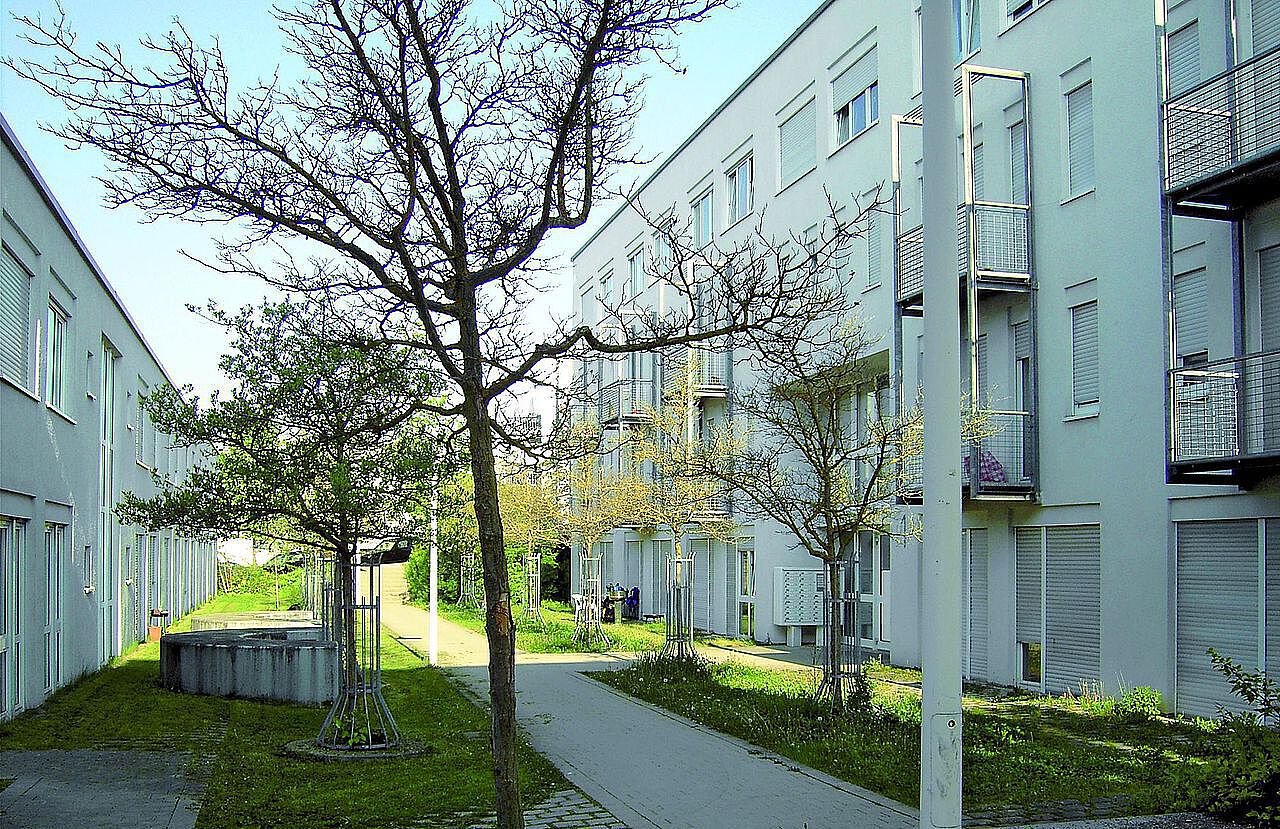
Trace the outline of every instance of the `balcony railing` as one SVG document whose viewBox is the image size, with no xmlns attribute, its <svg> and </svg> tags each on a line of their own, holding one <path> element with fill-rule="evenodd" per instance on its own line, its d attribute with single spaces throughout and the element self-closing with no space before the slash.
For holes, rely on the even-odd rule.
<svg viewBox="0 0 1280 829">
<path fill-rule="evenodd" d="M 697 365 L 692 380 L 692 390 L 695 395 L 706 396 L 723 396 L 730 383 L 732 361 L 730 351 L 706 346 L 694 346 L 663 361 L 662 377 L 664 390 L 669 391 L 680 386 L 683 380 L 683 372 L 688 371 L 688 361 L 691 356 Z"/>
<path fill-rule="evenodd" d="M 971 496 L 992 495 L 1025 495 L 1034 490 L 1035 428 L 1033 414 L 1023 411 L 987 411 L 986 415 L 987 427 L 983 436 L 962 446 L 962 477 Z M 923 459 L 917 456 L 906 460 L 901 465 L 902 488 L 908 494 L 922 491 L 923 475 Z M 973 474 L 975 459 L 978 475 Z"/>
<path fill-rule="evenodd" d="M 970 242 L 970 219 L 973 225 L 975 269 L 979 276 L 1010 279 L 1029 279 L 1031 268 L 1029 228 L 1029 209 L 1026 205 L 984 203 L 960 205 L 957 214 L 958 246 L 958 275 L 963 276 L 969 272 Z M 917 226 L 898 236 L 898 300 L 905 301 L 922 294 L 924 277 L 923 242 L 923 226 Z"/>
<path fill-rule="evenodd" d="M 1221 360 L 1201 367 L 1175 369 L 1171 373 L 1171 390 L 1173 411 L 1171 461 L 1175 464 L 1194 463 L 1204 468 L 1227 468 L 1235 461 L 1270 456 L 1280 456 L 1280 352 L 1269 352 Z"/>
<path fill-rule="evenodd" d="M 1280 48 L 1276 48 L 1242 63 L 1168 100 L 1164 105 L 1167 149 L 1166 191 L 1170 191 L 1227 173 L 1235 168 L 1280 149 Z"/>
<path fill-rule="evenodd" d="M 655 395 L 655 383 L 650 379 L 630 379 L 613 382 L 602 391 L 599 407 L 600 422 L 604 424 L 637 420 L 656 404 Z"/>
</svg>

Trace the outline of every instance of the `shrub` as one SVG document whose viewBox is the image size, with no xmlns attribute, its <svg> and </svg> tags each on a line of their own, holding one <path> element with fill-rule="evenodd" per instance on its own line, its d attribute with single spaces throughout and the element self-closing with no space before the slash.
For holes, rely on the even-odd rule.
<svg viewBox="0 0 1280 829">
<path fill-rule="evenodd" d="M 1253 711 L 1223 715 L 1216 728 L 1217 745 L 1202 775 L 1192 783 L 1187 805 L 1226 818 L 1269 829 L 1280 829 L 1280 733 L 1263 724 L 1263 718 L 1273 718 L 1280 715 L 1276 684 L 1258 672 L 1251 671 L 1211 649 L 1208 653 L 1214 665 L 1229 681 L 1235 694 L 1250 707 Z"/>
<path fill-rule="evenodd" d="M 1114 715 L 1123 722 L 1134 723 L 1148 722 L 1159 716 L 1163 709 L 1163 702 L 1161 693 L 1157 690 L 1147 686 L 1138 686 L 1124 693 L 1120 700 L 1116 702 L 1113 711 Z"/>
</svg>

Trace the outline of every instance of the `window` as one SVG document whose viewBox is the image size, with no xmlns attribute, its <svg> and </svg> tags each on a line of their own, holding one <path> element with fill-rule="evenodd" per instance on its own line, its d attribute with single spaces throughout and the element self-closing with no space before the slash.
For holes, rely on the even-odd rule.
<svg viewBox="0 0 1280 829">
<path fill-rule="evenodd" d="M 872 210 L 868 218 L 867 237 L 868 248 L 866 284 L 868 288 L 881 284 L 882 280 L 882 230 L 884 221 L 881 213 L 877 210 Z"/>
<path fill-rule="evenodd" d="M 1020 651 L 1021 681 L 1033 684 L 1039 684 L 1042 680 L 1042 645 L 1037 642 L 1019 642 Z"/>
<path fill-rule="evenodd" d="M 613 305 L 613 274 L 612 270 L 607 270 L 599 275 L 599 293 L 600 301 L 606 312 Z"/>
<path fill-rule="evenodd" d="M 144 401 L 145 389 L 139 389 L 136 395 L 136 407 L 134 427 L 135 460 L 139 465 L 144 463 L 144 453 L 146 422 L 146 415 Z"/>
<path fill-rule="evenodd" d="M 1099 402 L 1099 348 L 1097 302 L 1093 301 L 1076 306 L 1071 309 L 1072 367 L 1072 400 L 1074 414 L 1087 413 L 1097 410 Z"/>
<path fill-rule="evenodd" d="M 1167 43 L 1168 83 L 1168 96 L 1175 96 L 1197 85 L 1201 78 L 1200 48 L 1197 22 L 1194 21 L 1168 36 Z"/>
<path fill-rule="evenodd" d="M 695 247 L 700 249 L 711 243 L 713 235 L 713 191 L 709 190 L 694 202 L 692 210 L 693 214 L 693 235 Z"/>
<path fill-rule="evenodd" d="M 0 249 L 0 374 L 25 388 L 31 386 L 30 373 L 31 358 L 29 353 L 30 303 L 31 276 L 7 249 Z"/>
<path fill-rule="evenodd" d="M 780 176 L 781 186 L 785 188 L 816 167 L 816 103 L 812 100 L 788 118 L 779 128 L 780 164 Z"/>
<path fill-rule="evenodd" d="M 633 299 L 643 291 L 645 282 L 645 249 L 642 245 L 632 253 L 628 260 L 628 279 L 625 286 L 623 298 L 624 302 Z"/>
<path fill-rule="evenodd" d="M 1175 354 L 1181 367 L 1192 367 L 1208 364 L 1209 320 L 1208 291 L 1205 268 L 1199 268 L 1187 272 L 1174 275 L 1172 289 Z"/>
<path fill-rule="evenodd" d="M 859 59 L 832 82 L 832 97 L 835 108 L 835 145 L 842 146 L 878 121 L 878 65 L 877 50 L 873 48 Z"/>
<path fill-rule="evenodd" d="M 981 44 L 980 27 L 980 0 L 953 0 L 953 18 L 956 41 L 954 58 L 958 63 L 979 49 Z"/>
<path fill-rule="evenodd" d="M 65 356 L 67 333 L 67 314 L 52 301 L 48 307 L 46 341 L 46 373 L 45 394 L 46 402 L 58 409 L 64 409 L 64 394 Z"/>
<path fill-rule="evenodd" d="M 1002 0 L 1006 5 L 1006 23 L 1010 25 L 1020 20 L 1025 17 L 1037 8 L 1050 1 L 1048 0 Z"/>
<path fill-rule="evenodd" d="M 739 162 L 728 175 L 728 224 L 731 225 L 749 214 L 753 208 L 753 157 L 749 155 Z"/>
<path fill-rule="evenodd" d="M 1077 196 L 1094 188 L 1094 147 L 1092 85 L 1090 81 L 1067 93 L 1066 100 L 1067 151 L 1068 167 L 1067 171 L 1069 196 Z"/>
<path fill-rule="evenodd" d="M 653 245 L 654 253 L 654 266 L 658 273 L 665 273 L 673 266 L 673 255 L 670 234 L 674 233 L 674 229 L 669 224 L 665 229 L 661 229 L 655 232 Z"/>
</svg>

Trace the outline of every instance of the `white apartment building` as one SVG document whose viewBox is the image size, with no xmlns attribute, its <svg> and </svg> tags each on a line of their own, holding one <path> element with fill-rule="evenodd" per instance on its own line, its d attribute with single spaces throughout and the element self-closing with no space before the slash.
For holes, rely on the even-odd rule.
<svg viewBox="0 0 1280 829">
<path fill-rule="evenodd" d="M 1252 667 L 1280 672 L 1280 427 L 1280 306 L 1280 0 L 1118 3 L 1101 0 L 956 0 L 957 134 L 963 379 L 1000 428 L 966 450 L 964 541 L 965 670 L 968 678 L 1055 692 L 1097 683 L 1110 694 L 1142 684 L 1156 687 L 1180 710 L 1208 715 L 1231 698 L 1204 652 L 1210 645 Z M 824 189 L 845 202 L 882 186 L 898 210 L 873 225 L 853 264 L 863 320 L 880 334 L 889 392 L 862 394 L 858 408 L 870 413 L 914 400 L 922 361 L 919 11 L 903 0 L 828 0 L 642 183 L 638 196 L 650 212 L 672 207 L 691 218 L 695 240 L 732 240 L 754 229 L 761 207 L 769 234 L 803 233 L 826 214 Z M 741 522 L 741 541 L 729 546 L 694 538 L 696 626 L 764 641 L 808 642 L 818 622 L 816 565 L 769 522 Z M 917 544 L 865 537 L 853 544 L 864 601 L 856 623 L 863 644 L 906 666 L 920 662 L 920 550 Z M 651 291 L 636 263 L 655 245 L 644 220 L 624 207 L 574 255 L 575 314 L 586 324 L 598 321 L 601 298 Z M 605 543 L 605 581 L 641 586 L 643 612 L 662 613 L 662 560 L 671 542 L 620 528 Z M 622 428 L 635 400 L 656 401 L 662 392 L 656 360 L 637 357 L 585 371 L 605 427 Z M 726 417 L 725 400 L 743 361 L 711 353 L 698 392 L 704 421 Z"/>
<path fill-rule="evenodd" d="M 153 493 L 153 472 L 177 478 L 197 460 L 193 453 L 169 447 L 142 410 L 137 395 L 171 382 L 6 121 L 0 116 L 4 151 L 0 158 L 0 474 L 0 721 L 40 704 L 54 690 L 99 667 L 145 637 L 152 610 L 164 610 L 170 623 L 212 595 L 216 587 L 214 545 L 170 532 L 152 533 L 120 523 L 113 510 L 122 492 Z"/>
</svg>

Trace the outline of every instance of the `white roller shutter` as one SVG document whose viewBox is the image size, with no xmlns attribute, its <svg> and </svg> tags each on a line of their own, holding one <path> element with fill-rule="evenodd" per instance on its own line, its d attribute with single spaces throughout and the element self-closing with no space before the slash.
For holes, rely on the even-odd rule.
<svg viewBox="0 0 1280 829">
<path fill-rule="evenodd" d="M 710 589 L 712 568 L 710 554 L 710 545 L 708 540 L 702 539 L 690 541 L 689 547 L 693 563 L 694 576 L 693 581 L 693 621 L 695 628 L 708 631 L 711 627 Z"/>
<path fill-rule="evenodd" d="M 1042 639 L 1043 564 L 1042 533 L 1040 528 L 1019 527 L 1015 531 L 1015 629 L 1017 641 L 1039 643 Z"/>
<path fill-rule="evenodd" d="M 31 277 L 7 250 L 0 249 L 0 372 L 24 387 L 30 387 L 30 361 L 29 349 Z"/>
<path fill-rule="evenodd" d="M 883 217 L 879 211 L 872 210 L 868 219 L 867 235 L 868 247 L 868 255 L 866 283 L 868 287 L 880 284 L 882 280 L 881 268 L 883 243 L 882 238 Z"/>
<path fill-rule="evenodd" d="M 1100 680 L 1100 538 L 1098 525 L 1050 527 L 1045 530 L 1046 569 L 1045 622 L 1046 638 L 1044 669 L 1045 686 L 1047 691 L 1080 690 L 1082 682 Z"/>
<path fill-rule="evenodd" d="M 1028 204 L 1029 190 L 1027 175 L 1027 165 L 1026 130 L 1025 121 L 1019 121 L 1009 127 L 1010 155 L 1011 189 L 1012 203 L 1023 205 Z"/>
<path fill-rule="evenodd" d="M 1073 403 L 1077 406 L 1099 402 L 1099 354 L 1097 301 L 1075 306 L 1071 310 L 1072 358 L 1072 385 Z"/>
<path fill-rule="evenodd" d="M 1258 522 L 1254 520 L 1181 522 L 1176 525 L 1177 585 L 1176 703 L 1179 711 L 1208 716 L 1214 715 L 1219 705 L 1233 706 L 1233 698 L 1226 680 L 1214 670 L 1205 651 L 1211 647 L 1251 669 L 1258 668 Z"/>
<path fill-rule="evenodd" d="M 878 66 L 877 51 L 874 47 L 859 59 L 832 82 L 832 95 L 833 109 L 838 111 L 869 87 L 878 77 Z"/>
<path fill-rule="evenodd" d="M 812 100 L 779 127 L 780 165 L 782 186 L 787 186 L 816 166 L 816 104 Z"/>
<path fill-rule="evenodd" d="M 1265 570 L 1264 598 L 1265 604 L 1265 668 L 1268 676 L 1274 680 L 1280 680 L 1280 520 L 1270 519 L 1266 521 Z"/>
<path fill-rule="evenodd" d="M 1205 268 L 1200 268 L 1184 273 L 1175 275 L 1173 281 L 1173 298 L 1175 329 L 1176 355 L 1181 356 L 1208 352 L 1209 335 L 1207 278 Z"/>
<path fill-rule="evenodd" d="M 641 566 L 641 542 L 637 540 L 627 540 L 625 544 L 624 577 L 621 581 L 624 587 L 629 590 L 632 586 L 638 586 L 642 583 Z"/>
<path fill-rule="evenodd" d="M 1200 47 L 1198 33 L 1198 23 L 1194 21 L 1168 36 L 1167 42 L 1168 54 L 1169 94 L 1173 96 L 1189 89 L 1200 82 L 1201 76 Z"/>
<path fill-rule="evenodd" d="M 1280 44 L 1280 0 L 1252 0 L 1251 12 L 1252 51 L 1255 56 L 1264 53 Z"/>
<path fill-rule="evenodd" d="M 735 636 L 738 632 L 737 608 L 738 592 L 739 555 L 736 543 L 732 544 L 726 543 L 724 546 L 725 552 L 725 617 L 726 621 L 725 632 Z"/>
<path fill-rule="evenodd" d="M 1069 195 L 1073 196 L 1087 191 L 1094 186 L 1095 173 L 1094 166 L 1094 127 L 1092 87 L 1091 81 L 1067 94 L 1067 138 Z"/>
<path fill-rule="evenodd" d="M 1260 327 L 1261 347 L 1263 351 L 1271 351 L 1280 349 L 1280 245 L 1258 250 L 1261 323 Z"/>
<path fill-rule="evenodd" d="M 985 186 L 985 176 L 984 145 L 979 143 L 972 146 L 972 169 L 974 181 L 974 197 L 976 201 L 981 201 L 985 200 L 986 187 Z"/>
<path fill-rule="evenodd" d="M 988 614 L 989 590 L 988 564 L 989 558 L 988 533 L 986 529 L 969 530 L 967 578 L 966 629 L 968 640 L 968 678 L 984 680 L 989 678 L 989 618 Z"/>
</svg>

